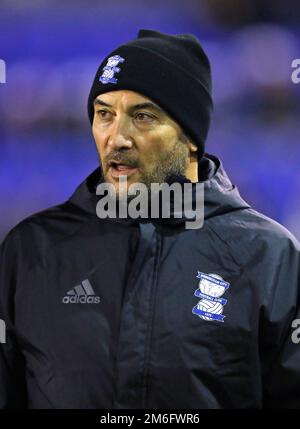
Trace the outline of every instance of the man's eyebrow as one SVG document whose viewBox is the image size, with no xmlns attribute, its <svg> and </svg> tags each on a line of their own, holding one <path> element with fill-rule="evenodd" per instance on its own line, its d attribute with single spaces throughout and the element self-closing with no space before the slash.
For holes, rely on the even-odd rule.
<svg viewBox="0 0 300 429">
<path fill-rule="evenodd" d="M 157 111 L 161 113 L 164 113 L 163 108 L 162 110 L 159 106 L 152 102 L 143 102 L 145 103 L 140 103 L 135 105 L 131 107 L 131 110 L 146 109 L 152 109 Z"/>
<path fill-rule="evenodd" d="M 95 99 L 94 102 L 94 106 L 97 105 L 105 106 L 108 107 L 112 107 L 110 104 L 106 103 L 103 101 L 99 99 Z"/>
</svg>

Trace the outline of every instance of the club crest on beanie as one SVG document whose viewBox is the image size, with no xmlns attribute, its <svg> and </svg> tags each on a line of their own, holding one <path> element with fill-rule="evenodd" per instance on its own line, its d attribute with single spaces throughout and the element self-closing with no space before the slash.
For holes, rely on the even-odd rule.
<svg viewBox="0 0 300 429">
<path fill-rule="evenodd" d="M 202 157 L 210 124 L 213 105 L 211 94 L 211 70 L 208 58 L 196 37 L 189 34 L 171 35 L 152 30 L 141 29 L 138 33 L 138 37 L 131 41 L 118 47 L 103 60 L 96 73 L 88 98 L 88 116 L 92 125 L 94 114 L 93 102 L 98 95 L 106 92 L 123 89 L 135 91 L 153 100 L 175 120 L 198 147 L 198 160 Z"/>
</svg>

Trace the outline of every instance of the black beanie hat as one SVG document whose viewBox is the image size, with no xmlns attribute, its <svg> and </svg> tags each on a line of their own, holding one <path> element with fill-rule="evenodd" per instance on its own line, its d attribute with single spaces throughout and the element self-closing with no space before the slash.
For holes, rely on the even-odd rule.
<svg viewBox="0 0 300 429">
<path fill-rule="evenodd" d="M 211 74 L 209 61 L 198 40 L 192 35 L 187 34 L 175 35 L 170 35 L 151 30 L 140 30 L 137 39 L 120 46 L 108 55 L 99 66 L 88 97 L 88 116 L 92 125 L 94 113 L 93 101 L 100 94 L 115 90 L 126 89 L 135 91 L 153 100 L 173 118 L 182 128 L 185 133 L 198 147 L 198 159 L 200 160 L 204 152 L 204 145 L 208 132 L 213 104 L 211 96 Z"/>
</svg>

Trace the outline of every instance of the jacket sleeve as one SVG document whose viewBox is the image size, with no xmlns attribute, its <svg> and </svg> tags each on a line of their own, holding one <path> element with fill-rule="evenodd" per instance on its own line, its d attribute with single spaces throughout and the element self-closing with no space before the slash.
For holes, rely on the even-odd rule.
<svg viewBox="0 0 300 429">
<path fill-rule="evenodd" d="M 18 346 L 16 333 L 14 326 L 14 294 L 16 285 L 17 271 L 17 234 L 13 230 L 7 237 L 0 248 L 0 409 L 26 408 L 25 368 L 24 359 Z"/>
<path fill-rule="evenodd" d="M 293 408 L 300 409 L 300 291 L 300 245 L 292 235 L 281 239 L 277 244 L 277 248 L 272 251 L 274 257 L 270 262 L 272 272 L 269 277 L 269 282 L 266 286 L 266 300 L 261 317 L 262 321 L 260 335 L 260 353 L 262 364 L 263 396 L 264 408 Z"/>
</svg>

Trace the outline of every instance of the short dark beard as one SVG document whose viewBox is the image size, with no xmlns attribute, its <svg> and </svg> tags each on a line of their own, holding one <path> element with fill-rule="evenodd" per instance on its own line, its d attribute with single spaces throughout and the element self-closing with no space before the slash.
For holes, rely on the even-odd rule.
<svg viewBox="0 0 300 429">
<path fill-rule="evenodd" d="M 145 184 L 149 190 L 152 183 L 157 183 L 161 184 L 166 182 L 168 177 L 172 175 L 180 175 L 184 176 L 188 165 L 189 157 L 189 151 L 187 145 L 180 140 L 177 140 L 174 144 L 173 148 L 168 152 L 164 153 L 158 158 L 156 163 L 149 172 L 147 172 L 141 175 L 141 182 Z"/>
</svg>

